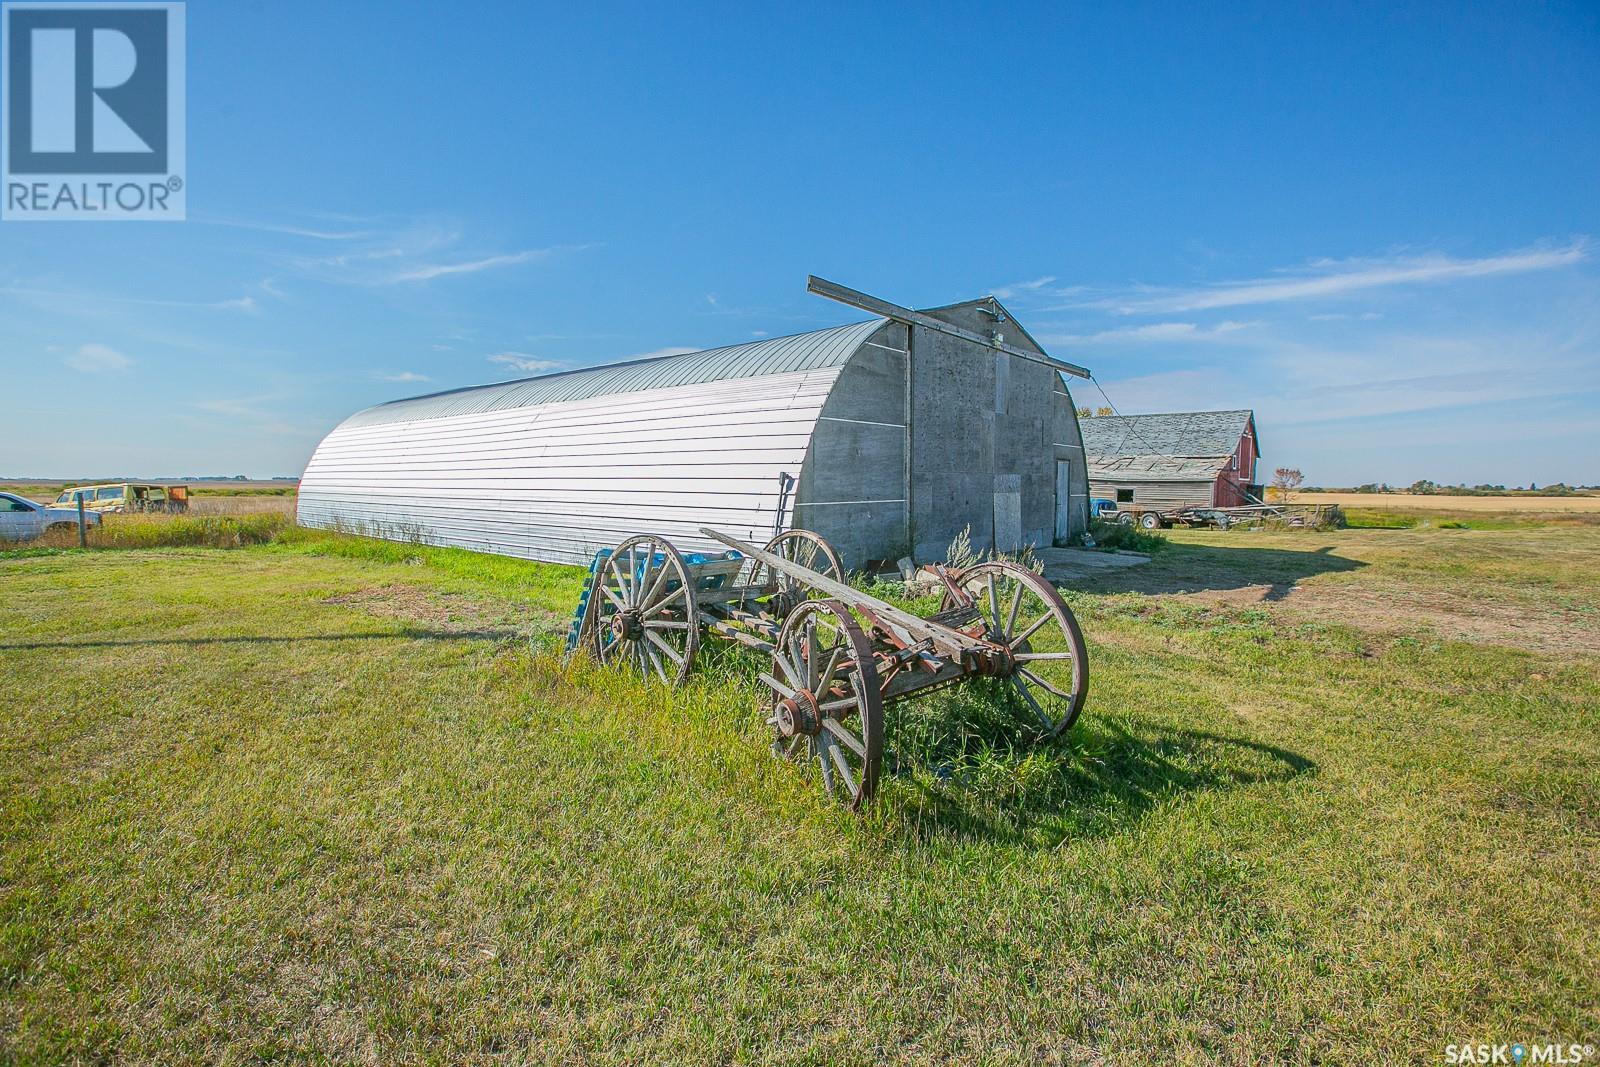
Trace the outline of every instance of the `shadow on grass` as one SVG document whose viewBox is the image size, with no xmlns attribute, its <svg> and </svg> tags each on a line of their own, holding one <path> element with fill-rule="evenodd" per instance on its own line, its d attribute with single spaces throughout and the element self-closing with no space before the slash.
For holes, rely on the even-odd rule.
<svg viewBox="0 0 1600 1067">
<path fill-rule="evenodd" d="M 1193 794 L 1270 782 L 1284 782 L 1316 770 L 1316 763 L 1296 753 L 1252 740 L 1199 730 L 1131 726 L 1086 715 L 1063 738 L 1044 737 L 1021 707 L 993 683 L 976 682 L 926 700 L 896 705 L 890 712 L 886 772 L 893 784 L 886 791 L 896 822 L 912 840 L 971 837 L 1051 848 L 1068 840 L 1104 836 L 1126 830 L 1159 805 Z"/>
<path fill-rule="evenodd" d="M 1154 555 L 1149 564 L 1092 574 L 1060 583 L 1080 591 L 1100 593 L 1130 592 L 1165 594 L 1270 586 L 1262 598 L 1267 601 L 1283 600 L 1300 580 L 1321 574 L 1353 571 L 1368 565 L 1364 562 L 1334 555 L 1331 544 L 1303 551 L 1288 549 L 1221 546 L 1173 543 Z M 1250 535 L 1239 533 L 1241 540 Z"/>
<path fill-rule="evenodd" d="M 510 629 L 490 630 L 434 630 L 408 627 L 400 630 L 343 634 L 221 636 L 217 637 L 184 637 L 17 643 L 0 643 L 0 651 L 24 651 L 123 648 L 170 645 L 195 646 L 250 644 L 293 644 L 305 642 L 336 642 L 370 640 L 492 641 L 522 640 L 530 636 L 528 632 Z"/>
</svg>

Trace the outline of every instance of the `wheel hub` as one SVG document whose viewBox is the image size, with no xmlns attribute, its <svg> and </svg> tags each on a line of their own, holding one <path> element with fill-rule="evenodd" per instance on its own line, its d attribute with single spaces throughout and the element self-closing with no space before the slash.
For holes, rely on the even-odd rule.
<svg viewBox="0 0 1600 1067">
<path fill-rule="evenodd" d="M 618 612 L 612 617 L 610 625 L 613 636 L 619 640 L 637 641 L 642 638 L 644 630 L 641 614 L 633 609 L 625 609 Z"/>
<path fill-rule="evenodd" d="M 810 690 L 799 690 L 794 697 L 779 700 L 776 711 L 778 730 L 783 737 L 790 738 L 800 735 L 815 736 L 821 732 L 821 717 L 816 696 Z"/>
<path fill-rule="evenodd" d="M 792 612 L 801 600 L 792 589 L 785 586 L 780 586 L 779 590 L 773 597 L 771 601 L 771 609 L 777 618 L 782 619 Z"/>
<path fill-rule="evenodd" d="M 977 653 L 972 665 L 977 675 L 989 677 L 1008 677 L 1014 673 L 1017 665 L 1015 657 L 1011 649 L 1005 645 L 997 642 L 991 642 Z"/>
</svg>

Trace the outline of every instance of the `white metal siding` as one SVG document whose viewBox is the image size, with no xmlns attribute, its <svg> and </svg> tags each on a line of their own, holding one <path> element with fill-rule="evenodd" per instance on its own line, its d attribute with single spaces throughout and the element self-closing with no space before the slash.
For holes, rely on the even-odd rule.
<svg viewBox="0 0 1600 1067">
<path fill-rule="evenodd" d="M 702 524 L 763 542 L 774 527 L 781 471 L 798 477 L 823 403 L 841 370 L 838 366 L 792 373 L 724 380 L 517 408 L 380 424 L 341 425 L 320 443 L 299 487 L 299 523 L 562 563 L 586 564 L 597 550 L 642 532 L 662 534 L 683 550 L 724 549 L 697 533 Z"/>
</svg>

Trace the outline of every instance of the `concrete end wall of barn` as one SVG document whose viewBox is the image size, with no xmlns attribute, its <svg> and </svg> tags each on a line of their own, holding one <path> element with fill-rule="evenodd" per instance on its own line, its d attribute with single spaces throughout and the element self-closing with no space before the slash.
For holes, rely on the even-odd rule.
<svg viewBox="0 0 1600 1067">
<path fill-rule="evenodd" d="M 1078 535 L 1087 525 L 1087 479 L 1075 410 L 1058 373 L 1049 367 L 932 330 L 914 326 L 911 331 L 912 423 L 911 524 L 917 560 L 941 559 L 952 540 L 968 526 L 974 548 L 1014 551 L 1025 545 L 1045 546 Z M 975 303 L 926 312 L 958 326 L 985 334 L 997 329 L 1013 346 L 1040 351 L 1012 321 L 998 323 Z M 1058 477 L 1067 485 L 1067 498 L 1058 535 Z"/>
<path fill-rule="evenodd" d="M 835 546 L 848 570 L 861 568 L 871 560 L 893 560 L 911 550 L 906 533 L 906 326 L 889 322 L 862 346 L 841 372 L 817 422 L 806 457 L 790 525 L 818 532 Z"/>
<path fill-rule="evenodd" d="M 1088 482 L 1081 437 L 1071 395 L 1054 369 L 937 331 L 890 322 L 861 347 L 840 374 L 816 425 L 796 494 L 791 525 L 816 531 L 835 545 L 849 569 L 911 553 L 920 562 L 942 560 L 952 540 L 969 526 L 974 547 L 1012 552 L 1026 545 L 1045 546 L 1080 535 L 1088 525 Z M 1013 323 L 999 324 L 972 305 L 927 312 L 975 332 L 999 328 L 1011 345 L 1039 351 Z M 907 353 L 909 349 L 911 395 L 907 403 Z M 1058 499 L 1058 485 L 1067 487 L 1065 505 Z"/>
</svg>

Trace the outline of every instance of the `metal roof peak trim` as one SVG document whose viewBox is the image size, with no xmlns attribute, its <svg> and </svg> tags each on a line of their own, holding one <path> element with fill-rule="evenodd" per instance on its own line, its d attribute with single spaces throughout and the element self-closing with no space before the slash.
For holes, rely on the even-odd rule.
<svg viewBox="0 0 1600 1067">
<path fill-rule="evenodd" d="M 379 425 L 526 407 L 688 385 L 840 367 L 888 320 L 880 318 L 821 330 L 711 349 L 581 368 L 488 385 L 464 387 L 385 403 L 360 411 L 346 419 L 342 426 Z"/>
</svg>

